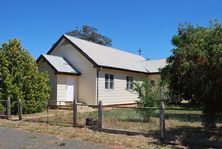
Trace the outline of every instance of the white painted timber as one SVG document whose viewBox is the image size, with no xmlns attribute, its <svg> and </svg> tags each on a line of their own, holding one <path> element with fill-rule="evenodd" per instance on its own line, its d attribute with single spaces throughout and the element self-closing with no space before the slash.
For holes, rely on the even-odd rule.
<svg viewBox="0 0 222 149">
<path fill-rule="evenodd" d="M 96 69 L 92 66 L 94 65 L 80 53 L 71 45 L 69 44 L 64 44 L 66 45 L 61 45 L 56 48 L 51 55 L 53 55 L 60 56 L 64 58 L 77 69 L 77 71 L 81 73 L 81 74 L 78 78 L 78 86 L 77 90 L 78 94 L 77 96 L 78 102 L 81 102 L 86 103 L 90 105 L 95 105 L 96 103 Z"/>
</svg>

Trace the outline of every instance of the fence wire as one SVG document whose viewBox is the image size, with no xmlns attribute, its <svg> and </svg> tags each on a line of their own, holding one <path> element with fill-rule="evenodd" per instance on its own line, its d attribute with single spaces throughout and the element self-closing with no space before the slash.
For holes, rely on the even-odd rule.
<svg viewBox="0 0 222 149">
<path fill-rule="evenodd" d="M 158 107 L 154 107 L 150 108 L 149 107 L 145 108 L 129 107 L 123 107 L 113 106 L 115 107 L 104 108 L 103 113 L 104 113 L 103 128 L 120 129 L 132 131 L 138 131 L 150 133 L 157 133 L 159 130 L 159 109 Z"/>
<path fill-rule="evenodd" d="M 6 108 L 7 104 L 7 100 L 0 100 L 0 118 L 5 118 L 6 116 L 6 112 L 7 112 Z"/>
<path fill-rule="evenodd" d="M 196 147 L 200 147 L 200 148 L 207 144 L 210 145 L 214 146 L 219 144 L 217 143 L 221 143 L 222 135 L 222 119 L 221 115 L 217 115 L 215 119 L 215 128 L 206 128 L 204 124 L 205 123 L 212 124 L 212 122 L 210 119 L 206 119 L 201 110 L 194 109 L 190 108 L 182 109 L 178 109 L 166 108 L 165 111 L 165 139 L 172 141 L 178 142 L 180 144 L 188 144 L 191 146 Z"/>
</svg>

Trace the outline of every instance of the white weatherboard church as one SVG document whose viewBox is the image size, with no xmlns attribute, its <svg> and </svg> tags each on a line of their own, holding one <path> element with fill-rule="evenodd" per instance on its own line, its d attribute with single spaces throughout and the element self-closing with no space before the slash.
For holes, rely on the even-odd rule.
<svg viewBox="0 0 222 149">
<path fill-rule="evenodd" d="M 138 100 L 138 96 L 136 92 L 132 90 L 132 82 L 145 79 L 149 79 L 154 86 L 159 79 L 160 81 L 159 68 L 165 67 L 165 59 L 155 60 L 147 60 L 142 56 L 123 51 L 109 47 L 104 46 L 67 35 L 63 35 L 54 45 L 47 54 L 42 54 L 37 60 L 40 71 L 47 71 L 49 75 L 49 80 L 51 88 L 50 103 L 55 106 L 64 105 L 76 99 L 80 103 L 84 103 L 87 105 L 97 105 L 99 101 L 103 101 L 103 105 L 131 104 Z"/>
</svg>

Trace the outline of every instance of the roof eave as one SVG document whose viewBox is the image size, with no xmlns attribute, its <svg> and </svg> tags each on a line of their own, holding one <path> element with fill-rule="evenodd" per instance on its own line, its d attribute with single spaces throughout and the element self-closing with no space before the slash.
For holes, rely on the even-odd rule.
<svg viewBox="0 0 222 149">
<path fill-rule="evenodd" d="M 68 75 L 76 76 L 80 76 L 82 74 L 80 73 L 65 72 L 58 72 L 58 71 L 53 74 L 55 74 Z"/>
<path fill-rule="evenodd" d="M 158 74 L 161 72 L 146 72 L 134 70 L 127 69 L 114 67 L 110 66 L 100 66 L 102 65 L 98 66 L 99 68 L 110 69 L 118 70 L 130 72 L 136 73 L 140 73 L 148 75 L 149 74 Z"/>
</svg>

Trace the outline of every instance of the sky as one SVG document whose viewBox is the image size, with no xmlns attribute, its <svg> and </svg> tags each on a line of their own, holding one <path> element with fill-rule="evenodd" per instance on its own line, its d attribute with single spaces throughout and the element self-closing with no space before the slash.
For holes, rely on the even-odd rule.
<svg viewBox="0 0 222 149">
<path fill-rule="evenodd" d="M 5 42 L 12 38 L 16 38 L 20 40 L 24 48 L 28 50 L 34 58 L 38 58 L 41 54 L 46 53 L 57 40 L 65 33 L 83 25 L 88 25 L 97 28 L 98 32 L 112 39 L 112 47 L 115 48 L 138 54 L 138 49 L 142 48 L 142 54 L 145 58 L 154 59 L 166 58 L 171 55 L 171 51 L 173 47 L 171 44 L 171 37 L 177 33 L 178 24 L 181 23 L 189 22 L 194 25 L 209 26 L 209 20 L 217 19 L 220 23 L 222 20 L 222 0 L 0 0 L 0 43 Z"/>
</svg>

